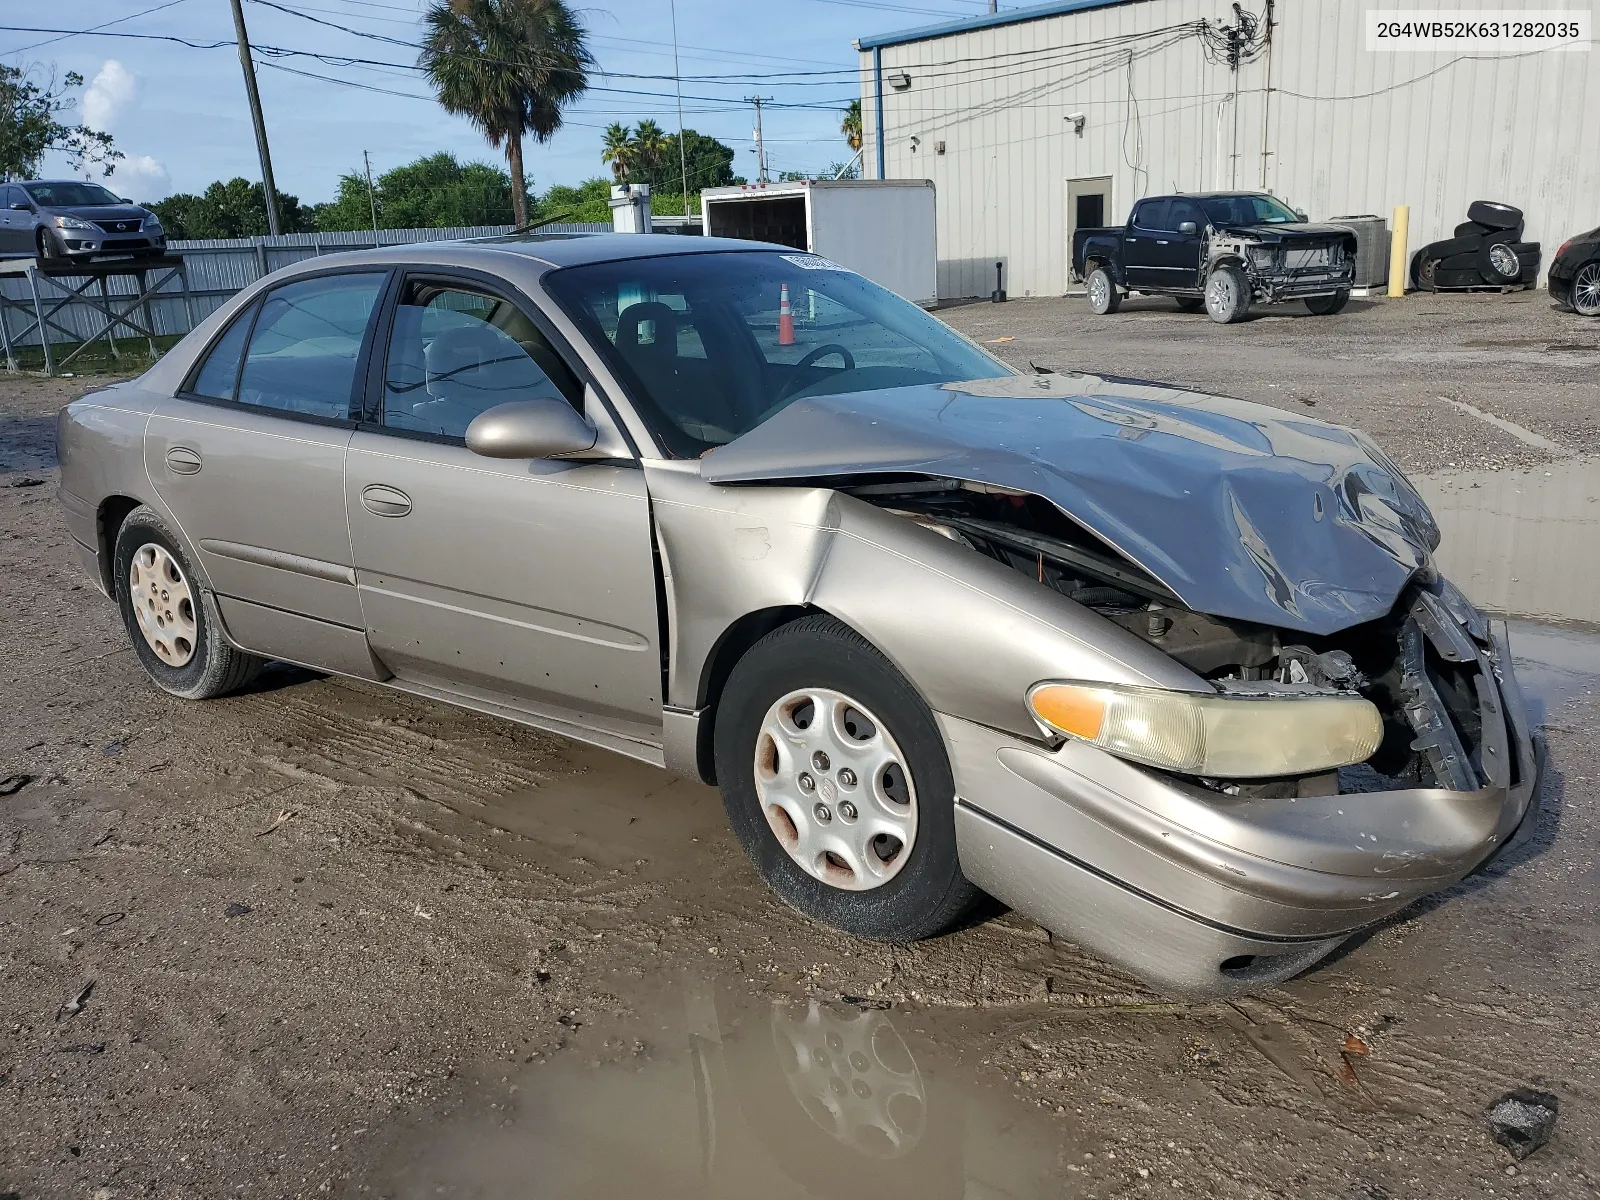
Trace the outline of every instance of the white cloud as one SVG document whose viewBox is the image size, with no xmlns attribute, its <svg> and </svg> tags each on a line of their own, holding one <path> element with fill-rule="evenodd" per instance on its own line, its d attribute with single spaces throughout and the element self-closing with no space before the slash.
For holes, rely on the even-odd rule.
<svg viewBox="0 0 1600 1200">
<path fill-rule="evenodd" d="M 117 163 L 112 177 L 106 181 L 107 185 L 119 195 L 126 196 L 136 202 L 157 200 L 166 197 L 172 190 L 169 173 L 164 163 L 148 155 L 129 155 Z"/>
<path fill-rule="evenodd" d="M 124 111 L 136 100 L 138 92 L 138 77 L 116 60 L 105 61 L 84 92 L 82 100 L 82 113 L 85 124 L 94 129 L 104 130 L 112 128 Z"/>
</svg>

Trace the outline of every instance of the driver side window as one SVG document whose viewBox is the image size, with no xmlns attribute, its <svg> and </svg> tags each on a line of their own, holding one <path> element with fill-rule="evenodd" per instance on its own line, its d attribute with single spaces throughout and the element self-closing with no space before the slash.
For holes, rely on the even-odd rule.
<svg viewBox="0 0 1600 1200">
<path fill-rule="evenodd" d="M 582 386 L 541 332 L 519 308 L 497 295 L 433 281 L 408 280 L 396 308 L 384 374 L 383 423 L 387 428 L 463 439 L 469 423 L 485 410 L 508 401 L 560 397 L 581 408 Z"/>
</svg>

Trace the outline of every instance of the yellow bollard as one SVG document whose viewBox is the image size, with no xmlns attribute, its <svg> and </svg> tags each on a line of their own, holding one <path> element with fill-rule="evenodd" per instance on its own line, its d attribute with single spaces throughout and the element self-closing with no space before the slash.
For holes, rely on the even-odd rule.
<svg viewBox="0 0 1600 1200">
<path fill-rule="evenodd" d="M 1393 213 L 1387 295 L 1392 298 L 1402 298 L 1406 292 L 1408 265 L 1407 247 L 1409 216 L 1409 205 L 1397 205 Z"/>
</svg>

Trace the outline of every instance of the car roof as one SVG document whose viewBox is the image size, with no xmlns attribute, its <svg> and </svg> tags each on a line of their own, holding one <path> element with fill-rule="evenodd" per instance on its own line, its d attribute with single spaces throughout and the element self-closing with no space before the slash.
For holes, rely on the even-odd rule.
<svg viewBox="0 0 1600 1200">
<path fill-rule="evenodd" d="M 555 267 L 562 267 L 649 257 L 729 251 L 794 251 L 793 247 L 730 238 L 661 234 L 650 235 L 606 233 L 540 234 L 536 232 L 475 239 L 463 244 L 534 258 Z"/>
<path fill-rule="evenodd" d="M 1152 198 L 1161 199 L 1181 198 L 1190 199 L 1223 198 L 1250 196 L 1255 197 L 1269 197 L 1273 199 L 1280 199 L 1270 193 L 1254 190 L 1226 190 L 1218 191 L 1177 192 L 1168 195 Z"/>
<path fill-rule="evenodd" d="M 56 186 L 70 184 L 85 184 L 95 186 L 105 186 L 92 180 L 64 179 L 31 179 L 27 180 L 16 180 L 10 181 L 21 186 L 42 185 Z"/>
</svg>

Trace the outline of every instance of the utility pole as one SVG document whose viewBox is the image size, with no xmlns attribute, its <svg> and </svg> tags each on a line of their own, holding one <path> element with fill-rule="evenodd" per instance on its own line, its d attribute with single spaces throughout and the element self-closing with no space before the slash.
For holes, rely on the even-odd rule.
<svg viewBox="0 0 1600 1200">
<path fill-rule="evenodd" d="M 686 162 L 686 155 L 678 48 L 675 8 L 675 0 L 670 0 L 670 7 L 674 60 L 674 79 L 677 96 L 677 106 L 681 183 L 684 217 L 691 216 L 691 209 L 688 188 Z"/>
<path fill-rule="evenodd" d="M 242 0 L 231 0 L 237 43 L 255 134 L 262 173 L 269 232 L 276 237 L 280 232 L 277 197 L 267 138 L 255 73 L 242 7 Z"/>
<path fill-rule="evenodd" d="M 768 182 L 767 160 L 764 149 L 762 118 L 762 104 L 773 99 L 769 97 L 754 96 L 745 99 L 755 106 L 755 131 L 756 151 L 758 158 L 758 182 L 763 183 Z"/>
<path fill-rule="evenodd" d="M 369 195 L 369 204 L 371 212 L 372 229 L 375 243 L 377 242 L 378 224 L 375 203 L 375 195 L 370 164 L 370 156 L 368 151 L 364 149 L 363 154 L 366 178 Z"/>
</svg>

